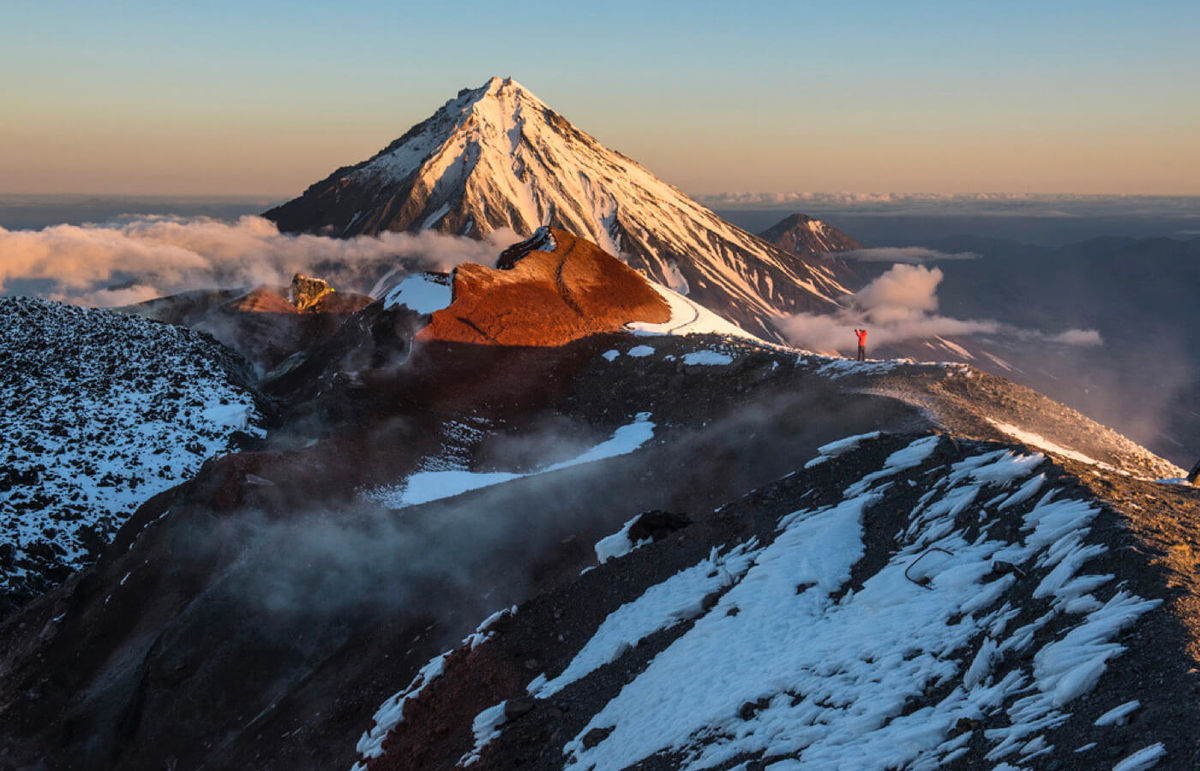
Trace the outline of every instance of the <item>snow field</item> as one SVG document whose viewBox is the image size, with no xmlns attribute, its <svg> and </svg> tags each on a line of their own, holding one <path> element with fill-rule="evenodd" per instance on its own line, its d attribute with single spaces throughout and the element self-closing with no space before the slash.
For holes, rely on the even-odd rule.
<svg viewBox="0 0 1200 771">
<path fill-rule="evenodd" d="M 636 335 L 656 336 L 661 335 L 673 335 L 716 334 L 739 338 L 766 345 L 765 342 L 722 318 L 706 308 L 654 281 L 648 281 L 649 285 L 667 302 L 670 308 L 671 316 L 667 322 L 656 324 L 645 322 L 632 322 L 625 326 Z"/>
<path fill-rule="evenodd" d="M 524 473 L 498 471 L 492 472 L 474 472 L 464 469 L 452 469 L 420 471 L 413 474 L 404 482 L 397 485 L 374 488 L 363 493 L 364 497 L 386 507 L 397 509 L 455 496 L 473 490 L 522 478 L 550 472 L 630 453 L 638 449 L 654 436 L 655 423 L 650 420 L 651 414 L 645 412 L 636 414 L 634 422 L 617 428 L 611 437 L 574 458 L 547 466 L 534 472 Z"/>
<path fill-rule="evenodd" d="M 1111 660 L 1123 651 L 1115 635 L 1158 604 L 1119 590 L 1103 601 L 1092 594 L 1111 582 L 1111 576 L 1082 574 L 1084 565 L 1104 549 L 1086 541 L 1095 507 L 1047 492 L 1031 506 L 1033 491 L 1045 486 L 1041 456 L 1001 450 L 983 453 L 929 473 L 928 491 L 908 515 L 908 523 L 887 563 L 853 591 L 847 585 L 853 567 L 865 554 L 864 522 L 897 473 L 923 465 L 937 447 L 938 437 L 926 437 L 891 455 L 881 468 L 849 487 L 838 505 L 798 511 L 780 521 L 774 542 L 739 546 L 736 568 L 719 573 L 728 590 L 614 698 L 565 746 L 566 764 L 580 769 L 626 767 L 657 753 L 668 753 L 683 768 L 711 768 L 746 755 L 822 768 L 933 768 L 962 755 L 972 732 L 956 729 L 961 718 L 999 726 L 984 731 L 991 763 L 1025 762 L 1052 749 L 1045 733 L 1067 719 L 1072 701 L 1095 686 Z M 713 589 L 699 582 L 713 571 L 707 560 L 652 587 L 608 617 L 562 673 L 553 678 L 541 675 L 528 690 L 543 699 L 565 688 L 653 632 L 680 622 L 670 608 L 687 606 L 682 597 L 701 598 Z M 1026 502 L 1021 539 L 1011 542 L 987 530 L 969 541 L 956 520 L 976 511 L 986 524 L 989 514 L 981 500 Z M 992 567 L 1001 561 L 1046 573 L 1034 593 L 1051 601 L 1050 611 L 1028 625 L 1008 628 L 1019 612 L 1010 594 L 1017 577 Z M 598 744 L 586 749 L 581 738 L 594 728 L 612 729 Z M 1045 631 L 1051 618 L 1067 624 L 1056 634 Z"/>
</svg>

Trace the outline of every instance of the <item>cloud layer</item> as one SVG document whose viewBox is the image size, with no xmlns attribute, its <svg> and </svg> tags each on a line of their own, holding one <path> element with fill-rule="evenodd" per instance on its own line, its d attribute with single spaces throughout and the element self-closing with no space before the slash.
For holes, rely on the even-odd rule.
<svg viewBox="0 0 1200 771">
<path fill-rule="evenodd" d="M 923 247 L 912 246 L 910 247 L 889 247 L 867 248 L 836 253 L 836 257 L 843 259 L 850 259 L 867 262 L 882 262 L 916 264 L 933 261 L 946 260 L 966 260 L 977 259 L 981 255 L 971 252 L 963 252 L 949 253 Z"/>
<path fill-rule="evenodd" d="M 146 216 L 93 225 L 59 225 L 38 230 L 0 230 L 0 291 L 18 280 L 51 282 L 49 294 L 61 299 L 106 306 L 126 304 L 189 289 L 287 283 L 293 273 L 331 262 L 355 268 L 375 261 L 413 260 L 423 267 L 445 270 L 463 262 L 492 263 L 501 248 L 517 239 L 511 231 L 498 234 L 484 242 L 426 231 L 417 234 L 395 233 L 340 239 L 321 236 L 281 234 L 272 221 L 249 215 L 231 223 L 204 217 Z M 349 287 L 364 291 L 370 287 Z"/>
</svg>

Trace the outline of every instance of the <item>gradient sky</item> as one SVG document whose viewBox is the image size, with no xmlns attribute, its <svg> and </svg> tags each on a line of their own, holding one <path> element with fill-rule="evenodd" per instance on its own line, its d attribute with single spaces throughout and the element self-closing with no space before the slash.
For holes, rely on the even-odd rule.
<svg viewBox="0 0 1200 771">
<path fill-rule="evenodd" d="M 0 191 L 35 193 L 222 194 L 290 197 L 337 167 L 365 159 L 465 87 L 477 87 L 493 74 L 512 76 L 581 128 L 688 192 L 757 191 L 1039 192 L 1200 194 L 1200 2 L 837 2 L 527 2 L 523 3 L 289 2 L 95 2 L 0 0 Z"/>
</svg>

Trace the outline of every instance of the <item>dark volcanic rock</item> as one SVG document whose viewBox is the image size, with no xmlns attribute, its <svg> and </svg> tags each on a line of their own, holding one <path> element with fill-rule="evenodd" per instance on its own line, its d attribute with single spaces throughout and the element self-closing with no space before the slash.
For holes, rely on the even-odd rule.
<svg viewBox="0 0 1200 771">
<path fill-rule="evenodd" d="M 357 293 L 336 291 L 324 281 L 297 274 L 291 287 L 257 287 L 248 291 L 190 292 L 157 299 L 120 309 L 125 312 L 168 323 L 191 327 L 209 334 L 256 365 L 261 374 L 269 371 L 297 352 L 330 338 L 352 314 L 370 304 L 373 298 Z"/>
<path fill-rule="evenodd" d="M 147 499 L 190 478 L 207 458 L 231 450 L 235 434 L 262 436 L 264 417 L 247 363 L 200 333 L 105 310 L 88 309 L 23 297 L 0 298 L 0 542 L 9 556 L 0 567 L 0 617 L 62 580 L 73 571 L 94 561 L 125 520 Z"/>
<path fill-rule="evenodd" d="M 303 311 L 310 309 L 323 299 L 334 292 L 327 282 L 322 279 L 309 277 L 298 273 L 293 276 L 289 292 L 289 300 L 298 310 Z"/>
<path fill-rule="evenodd" d="M 656 510 L 644 513 L 638 516 L 629 528 L 628 537 L 634 543 L 649 539 L 657 541 L 669 535 L 690 525 L 692 521 L 687 515 Z"/>
<path fill-rule="evenodd" d="M 722 768 L 866 747 L 953 765 L 1078 762 L 1073 751 L 1091 740 L 1113 761 L 1161 740 L 1172 764 L 1196 763 L 1195 674 L 1200 624 L 1195 556 L 1200 489 L 1149 482 L 1183 472 L 1041 395 L 965 367 L 835 360 L 721 336 L 653 337 L 571 330 L 564 345 L 537 345 L 539 306 L 511 309 L 525 338 L 514 345 L 419 339 L 431 316 L 379 301 L 351 315 L 330 337 L 308 348 L 263 387 L 284 405 L 278 426 L 257 449 L 208 461 L 191 481 L 151 498 L 128 520 L 97 562 L 0 624 L 0 742 L 16 768 L 350 768 L 448 768 L 476 756 L 479 768 L 561 767 L 570 756 L 614 767 L 676 768 L 699 752 L 725 752 Z M 539 283 L 525 296 L 563 314 L 564 294 L 544 291 L 547 271 L 572 276 L 558 235 L 555 252 L 531 250 L 485 280 Z M 690 525 L 667 513 L 645 517 L 650 543 L 597 567 L 594 545 L 640 513 L 690 512 Z M 763 739 L 773 720 L 800 745 L 730 747 L 731 737 Z M 1143 709 L 1127 726 L 1094 727 L 1097 717 L 1135 698 Z M 574 303 L 629 301 L 566 282 Z M 1006 437 L 1004 430 L 1043 440 L 1053 461 Z M 1013 730 L 1035 712 L 1049 721 L 1025 735 Z M 869 738 L 831 743 L 849 723 Z M 472 307 L 495 315 L 502 306 L 478 300 Z M 623 315 L 600 307 L 607 329 Z"/>
</svg>

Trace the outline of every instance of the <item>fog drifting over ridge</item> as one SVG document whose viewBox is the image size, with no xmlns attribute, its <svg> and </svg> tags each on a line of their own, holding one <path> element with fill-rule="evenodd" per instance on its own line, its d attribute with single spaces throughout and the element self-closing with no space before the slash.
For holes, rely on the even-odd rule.
<svg viewBox="0 0 1200 771">
<path fill-rule="evenodd" d="M 374 261 L 410 259 L 429 269 L 446 270 L 464 262 L 491 263 L 502 248 L 518 239 L 512 231 L 496 231 L 485 242 L 431 231 L 416 233 L 387 233 L 343 239 L 307 234 L 281 234 L 273 222 L 257 216 L 244 216 L 232 222 L 202 216 L 188 217 L 156 215 L 123 217 L 101 224 L 57 225 L 37 230 L 8 230 L 0 226 L 0 292 L 17 280 L 49 282 L 52 288 L 43 294 L 54 299 L 103 307 L 125 305 L 192 289 L 249 287 L 264 284 L 287 284 L 293 274 L 327 261 L 352 265 Z"/>
</svg>

